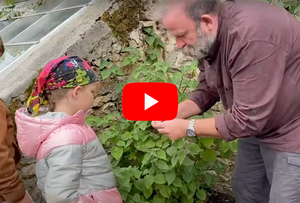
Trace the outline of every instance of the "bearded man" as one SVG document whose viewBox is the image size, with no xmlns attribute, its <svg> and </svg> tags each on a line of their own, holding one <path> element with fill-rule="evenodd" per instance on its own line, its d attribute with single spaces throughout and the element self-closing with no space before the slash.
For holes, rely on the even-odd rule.
<svg viewBox="0 0 300 203">
<path fill-rule="evenodd" d="M 197 58 L 200 62 L 200 81 L 197 89 L 191 93 L 188 99 L 179 104 L 178 115 L 176 119 L 169 121 L 160 121 L 152 122 L 153 127 L 173 140 L 188 136 L 222 138 L 228 141 L 239 139 L 238 146 L 238 152 L 232 182 L 236 203 L 300 203 L 300 24 L 294 17 L 285 10 L 259 1 L 230 1 L 222 2 L 218 0 L 169 0 L 160 5 L 161 20 L 164 26 L 176 39 L 177 47 L 182 49 L 185 54 Z M 187 120 L 190 116 L 202 114 L 212 107 L 219 99 L 223 104 L 227 112 L 209 119 Z"/>
</svg>

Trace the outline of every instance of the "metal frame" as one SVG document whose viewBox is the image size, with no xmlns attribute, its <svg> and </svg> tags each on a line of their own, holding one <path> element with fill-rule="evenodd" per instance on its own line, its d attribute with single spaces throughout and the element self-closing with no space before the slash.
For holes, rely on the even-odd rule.
<svg viewBox="0 0 300 203">
<path fill-rule="evenodd" d="M 57 8 L 67 1 L 68 0 L 65 0 L 59 4 L 51 10 L 47 12 L 42 12 L 28 15 L 12 18 L 16 20 L 10 24 L 2 29 L 1 32 L 5 30 L 19 19 L 40 15 L 45 15 L 25 29 L 9 41 L 3 45 L 6 46 L 13 46 L 28 45 L 32 45 L 29 49 L 24 52 L 24 53 L 17 57 L 6 66 L 2 69 L 0 70 L 0 74 L 3 75 L 4 71 L 5 70 L 9 67 L 16 63 L 18 59 L 23 58 L 31 52 L 31 51 L 36 49 L 36 45 L 40 43 L 43 39 L 47 38 L 48 36 L 52 34 L 71 19 L 74 15 L 78 14 L 82 9 L 83 8 L 89 5 L 94 1 L 92 0 L 91 0 L 87 3 L 75 6 L 54 10 Z M 54 28 L 54 29 L 37 41 L 31 41 L 23 42 L 13 43 L 13 40 L 24 33 L 26 31 L 30 29 L 41 20 L 47 16 L 48 14 L 65 11 L 75 9 L 77 8 L 81 8 L 79 10 L 69 17 L 59 25 Z"/>
</svg>

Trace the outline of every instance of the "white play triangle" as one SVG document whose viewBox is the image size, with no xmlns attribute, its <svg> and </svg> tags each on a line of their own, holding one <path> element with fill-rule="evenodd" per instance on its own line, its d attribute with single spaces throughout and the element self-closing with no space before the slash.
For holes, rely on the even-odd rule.
<svg viewBox="0 0 300 203">
<path fill-rule="evenodd" d="M 147 94 L 145 92 L 144 95 L 144 100 L 145 98 L 144 106 L 144 110 L 146 110 L 157 103 L 159 102 Z"/>
</svg>

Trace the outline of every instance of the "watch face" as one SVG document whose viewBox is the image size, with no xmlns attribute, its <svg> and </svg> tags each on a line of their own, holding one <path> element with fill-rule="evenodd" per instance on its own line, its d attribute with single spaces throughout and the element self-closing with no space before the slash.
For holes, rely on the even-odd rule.
<svg viewBox="0 0 300 203">
<path fill-rule="evenodd" d="M 193 130 L 189 129 L 187 131 L 187 135 L 190 136 L 194 136 L 194 134 Z"/>
</svg>

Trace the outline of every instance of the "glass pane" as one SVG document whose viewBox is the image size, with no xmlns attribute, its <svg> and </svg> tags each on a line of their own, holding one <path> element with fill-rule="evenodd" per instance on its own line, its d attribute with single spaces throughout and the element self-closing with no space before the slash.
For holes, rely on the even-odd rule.
<svg viewBox="0 0 300 203">
<path fill-rule="evenodd" d="M 35 9 L 36 12 L 38 13 L 43 12 L 47 12 L 52 10 L 66 0 L 46 0 L 42 5 Z"/>
<path fill-rule="evenodd" d="M 6 20 L 8 21 L 1 21 L 0 24 L 0 32 L 2 30 L 13 22 L 15 21 L 10 21 Z"/>
<path fill-rule="evenodd" d="M 92 0 L 66 0 L 66 1 L 54 9 L 55 10 L 59 9 L 72 7 L 74 6 L 83 5 L 88 3 Z"/>
<path fill-rule="evenodd" d="M 81 8 L 78 8 L 74 9 L 65 11 L 61 11 L 48 14 L 43 18 L 31 26 L 20 35 L 11 40 L 11 42 L 15 43 L 33 41 L 37 41 L 41 39 L 52 31 L 58 26 L 75 13 Z"/>
<path fill-rule="evenodd" d="M 31 25 L 42 17 L 42 15 L 38 15 L 40 16 L 35 16 L 23 18 L 17 20 L 12 24 L 5 29 L 0 32 L 0 36 L 1 36 L 4 43 L 6 43 L 19 34 Z"/>
<path fill-rule="evenodd" d="M 0 59 L 0 71 L 8 65 L 15 60 L 29 49 L 32 45 L 24 45 L 22 46 L 7 46 L 5 47 L 5 51 L 3 55 Z"/>
</svg>

